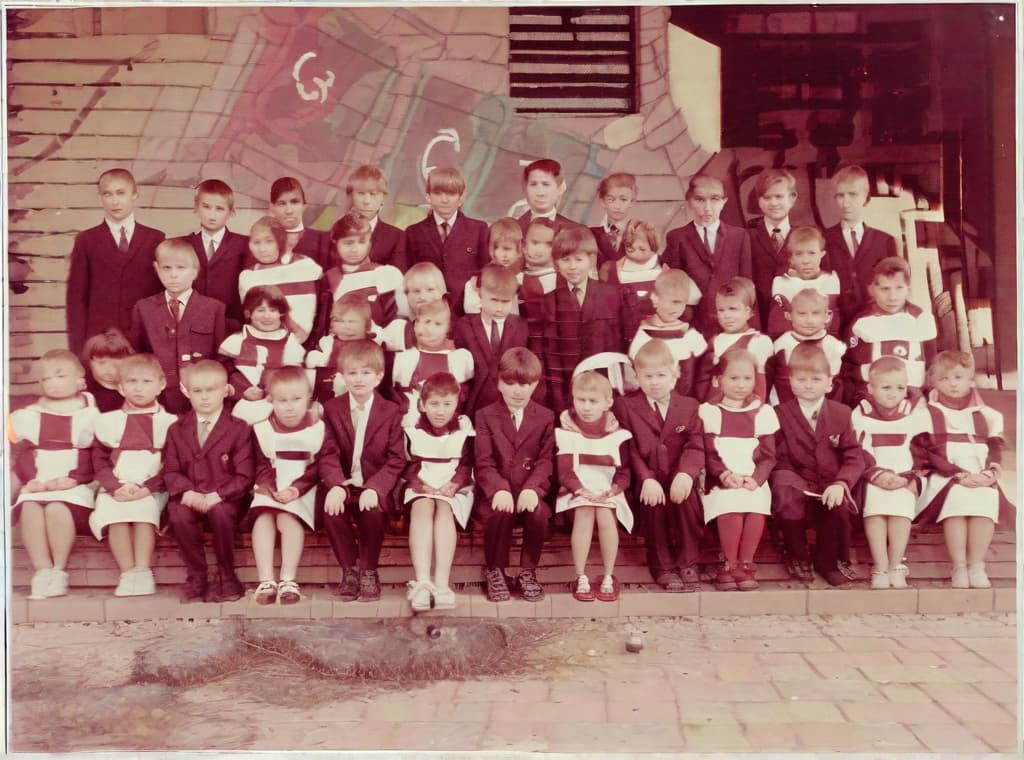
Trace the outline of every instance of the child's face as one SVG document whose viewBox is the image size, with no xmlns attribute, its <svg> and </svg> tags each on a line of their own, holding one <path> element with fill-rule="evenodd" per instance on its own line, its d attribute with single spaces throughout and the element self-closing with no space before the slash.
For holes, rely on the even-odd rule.
<svg viewBox="0 0 1024 760">
<path fill-rule="evenodd" d="M 435 394 L 430 395 L 427 399 L 421 399 L 419 403 L 420 410 L 425 414 L 430 424 L 436 428 L 441 428 L 447 425 L 454 417 L 458 406 L 458 396 L 451 394 Z"/>
<path fill-rule="evenodd" d="M 529 175 L 524 187 L 527 202 L 532 212 L 542 214 L 548 213 L 556 207 L 562 195 L 567 190 L 564 182 L 556 179 L 552 174 L 539 170 L 532 170 Z"/>
<path fill-rule="evenodd" d="M 546 267 L 552 265 L 552 243 L 554 235 L 553 229 L 539 225 L 535 225 L 528 228 L 525 244 L 524 256 L 526 264 L 533 267 Z"/>
<path fill-rule="evenodd" d="M 538 382 L 525 384 L 517 383 L 508 383 L 499 378 L 497 386 L 498 390 L 507 406 L 511 410 L 519 410 L 524 409 L 529 402 L 538 385 Z"/>
<path fill-rule="evenodd" d="M 593 268 L 595 262 L 593 257 L 581 251 L 576 251 L 560 258 L 557 262 L 559 273 L 572 285 L 578 285 L 588 279 Z"/>
<path fill-rule="evenodd" d="M 59 400 L 73 397 L 85 388 L 85 380 L 74 365 L 66 361 L 41 361 L 41 373 L 40 382 L 44 396 L 49 399 Z"/>
<path fill-rule="evenodd" d="M 330 320 L 330 333 L 339 339 L 346 341 L 367 338 L 367 326 L 365 318 L 358 311 L 352 310 L 336 311 L 332 312 Z"/>
<path fill-rule="evenodd" d="M 453 191 L 438 189 L 431 189 L 427 194 L 427 199 L 432 211 L 445 220 L 450 219 L 461 206 L 465 198 L 465 192 L 457 193 Z"/>
<path fill-rule="evenodd" d="M 359 265 L 366 261 L 368 257 L 370 248 L 370 238 L 369 233 L 364 234 L 360 233 L 353 233 L 337 240 L 336 245 L 336 250 L 343 264 L 348 265 Z"/>
<path fill-rule="evenodd" d="M 420 316 L 415 320 L 414 331 L 418 347 L 427 350 L 438 350 L 442 348 L 447 340 L 450 320 L 446 317 L 441 315 Z"/>
<path fill-rule="evenodd" d="M 386 194 L 375 186 L 367 185 L 354 187 L 351 196 L 351 208 L 357 213 L 365 219 L 369 220 L 374 218 L 380 212 Z"/>
<path fill-rule="evenodd" d="M 786 182 L 780 181 L 769 185 L 765 192 L 758 199 L 759 207 L 766 220 L 776 224 L 783 222 L 788 216 L 796 201 L 796 193 L 789 189 Z"/>
<path fill-rule="evenodd" d="M 481 304 L 481 314 L 489 320 L 503 320 L 509 315 L 515 298 L 508 297 L 487 288 L 482 288 L 480 292 Z"/>
<path fill-rule="evenodd" d="M 132 183 L 124 179 L 113 177 L 105 180 L 99 185 L 99 192 L 105 215 L 113 221 L 118 222 L 125 220 L 133 213 L 135 201 L 138 197 L 137 189 Z"/>
<path fill-rule="evenodd" d="M 195 203 L 195 211 L 199 218 L 202 229 L 211 234 L 215 234 L 225 227 L 228 219 L 235 212 L 226 197 L 221 195 L 209 193 L 200 193 Z"/>
<path fill-rule="evenodd" d="M 609 222 L 617 224 L 625 220 L 634 204 L 636 199 L 633 190 L 627 187 L 611 187 L 606 194 L 600 197 L 600 203 L 605 211 Z"/>
<path fill-rule="evenodd" d="M 660 293 L 656 290 L 651 294 L 651 299 L 655 314 L 661 322 L 670 323 L 679 321 L 687 305 L 687 299 L 684 293 L 678 292 L 672 292 Z"/>
<path fill-rule="evenodd" d="M 835 192 L 835 199 L 840 211 L 841 220 L 850 223 L 858 223 L 862 218 L 864 208 L 868 201 L 869 188 L 866 179 L 857 179 L 838 183 Z"/>
<path fill-rule="evenodd" d="M 892 371 L 869 374 L 868 391 L 876 406 L 884 410 L 891 410 L 897 407 L 907 396 L 907 390 L 908 382 L 906 370 L 890 370 Z"/>
<path fill-rule="evenodd" d="M 369 398 L 382 381 L 384 373 L 376 371 L 363 362 L 348 360 L 341 368 L 341 374 L 345 381 L 348 390 L 357 400 L 361 402 Z"/>
<path fill-rule="evenodd" d="M 694 188 L 687 199 L 687 205 L 694 221 L 698 224 L 704 226 L 710 226 L 718 222 L 721 213 L 727 200 L 722 184 L 716 180 L 707 179 L 699 182 Z"/>
<path fill-rule="evenodd" d="M 797 335 L 809 337 L 819 334 L 825 327 L 832 315 L 825 304 L 818 299 L 804 297 L 796 299 L 792 303 L 789 311 L 785 311 L 785 316 L 791 323 L 792 329 Z"/>
<path fill-rule="evenodd" d="M 184 253 L 171 252 L 161 254 L 153 264 L 161 283 L 168 293 L 173 296 L 181 295 L 191 288 L 200 271 L 193 257 Z"/>
<path fill-rule="evenodd" d="M 248 315 L 251 325 L 256 329 L 265 332 L 271 332 L 280 329 L 282 325 L 282 315 L 280 311 L 268 303 L 264 302 L 257 305 Z"/>
<path fill-rule="evenodd" d="M 751 362 L 741 359 L 735 359 L 730 362 L 717 379 L 719 387 L 723 394 L 724 398 L 737 402 L 744 402 L 754 392 L 756 377 L 756 369 Z"/>
<path fill-rule="evenodd" d="M 122 357 L 94 357 L 89 360 L 90 372 L 97 382 L 106 387 L 114 387 L 120 382 L 119 369 Z"/>
<path fill-rule="evenodd" d="M 154 372 L 144 367 L 136 367 L 120 373 L 120 379 L 119 392 L 132 407 L 139 408 L 146 408 L 152 406 L 159 395 L 164 389 L 166 384 L 164 379 Z"/>
<path fill-rule="evenodd" d="M 599 389 L 590 389 L 580 388 L 572 391 L 573 407 L 580 419 L 589 423 L 598 421 L 604 413 L 612 409 L 613 401 L 611 394 Z"/>
<path fill-rule="evenodd" d="M 224 375 L 217 372 L 193 372 L 189 373 L 189 378 L 185 386 L 185 390 L 193 408 L 200 417 L 208 417 L 220 411 L 223 407 L 225 398 L 230 394 L 231 390 Z"/>
<path fill-rule="evenodd" d="M 906 279 L 900 272 L 891 276 L 877 276 L 868 289 L 878 308 L 887 313 L 897 313 L 903 310 L 907 302 L 909 293 L 909 284 Z"/>
<path fill-rule="evenodd" d="M 790 246 L 790 267 L 799 278 L 807 280 L 818 277 L 821 272 L 821 261 L 825 254 L 825 250 L 814 240 L 797 243 Z"/>
<path fill-rule="evenodd" d="M 831 390 L 832 381 L 830 376 L 823 372 L 805 369 L 798 369 L 792 373 L 790 382 L 792 391 L 795 397 L 806 403 L 815 403 Z"/>
<path fill-rule="evenodd" d="M 493 263 L 506 268 L 516 266 L 520 261 L 522 257 L 521 249 L 519 244 L 512 240 L 503 240 L 498 242 L 490 248 L 490 258 Z"/>
<path fill-rule="evenodd" d="M 964 398 L 969 395 L 974 384 L 973 380 L 974 374 L 971 369 L 958 364 L 947 368 L 941 369 L 933 375 L 933 383 L 936 390 L 943 396 L 956 399 Z"/>
<path fill-rule="evenodd" d="M 272 203 L 269 210 L 271 215 L 277 219 L 287 230 L 295 229 L 302 224 L 304 211 L 306 204 L 302 194 L 297 190 L 291 190 L 283 193 Z"/>
<path fill-rule="evenodd" d="M 635 368 L 639 386 L 644 394 L 655 401 L 662 401 L 668 399 L 679 377 L 678 365 L 674 364 L 656 365 Z"/>
<path fill-rule="evenodd" d="M 294 380 L 274 383 L 269 392 L 269 398 L 275 418 L 286 427 L 294 427 L 301 423 L 308 409 L 310 400 L 310 391 L 308 385 L 305 381 Z"/>
<path fill-rule="evenodd" d="M 651 248 L 649 241 L 645 235 L 637 235 L 633 239 L 625 248 L 625 254 L 626 258 L 636 263 L 641 264 L 649 262 L 657 253 Z"/>
<path fill-rule="evenodd" d="M 443 286 L 432 278 L 416 277 L 409 280 L 406 286 L 407 299 L 413 314 L 416 314 L 421 307 L 429 303 L 441 300 L 446 291 Z"/>
<path fill-rule="evenodd" d="M 256 226 L 251 229 L 249 241 L 250 251 L 258 263 L 267 265 L 275 263 L 280 259 L 281 253 L 276 239 L 269 228 L 261 226 Z"/>
<path fill-rule="evenodd" d="M 716 296 L 715 302 L 718 322 L 723 331 L 727 333 L 738 333 L 747 329 L 748 323 L 752 316 L 752 308 L 737 297 Z"/>
</svg>

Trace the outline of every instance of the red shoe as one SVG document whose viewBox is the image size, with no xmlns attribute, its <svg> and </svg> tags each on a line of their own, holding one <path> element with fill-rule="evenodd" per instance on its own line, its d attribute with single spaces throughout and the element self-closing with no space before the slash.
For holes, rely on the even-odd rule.
<svg viewBox="0 0 1024 760">
<path fill-rule="evenodd" d="M 738 589 L 736 577 L 733 569 L 728 562 L 725 562 L 722 567 L 718 572 L 715 582 L 716 589 L 720 591 L 729 591 Z"/>
<path fill-rule="evenodd" d="M 617 601 L 619 597 L 620 587 L 619 583 L 616 577 L 612 574 L 611 578 L 612 582 L 612 592 L 603 592 L 598 586 L 598 590 L 596 593 L 596 599 L 600 601 L 609 602 Z"/>
<path fill-rule="evenodd" d="M 755 566 L 751 563 L 742 563 L 734 574 L 737 587 L 740 591 L 750 591 L 758 589 L 759 585 L 755 577 Z"/>
</svg>

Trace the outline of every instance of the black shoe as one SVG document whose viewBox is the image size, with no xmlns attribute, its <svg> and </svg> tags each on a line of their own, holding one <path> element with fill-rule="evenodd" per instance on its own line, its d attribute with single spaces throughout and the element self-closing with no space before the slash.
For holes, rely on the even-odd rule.
<svg viewBox="0 0 1024 760">
<path fill-rule="evenodd" d="M 825 580 L 832 586 L 839 586 L 847 584 L 849 580 L 844 574 L 837 569 L 826 571 L 821 573 Z"/>
<path fill-rule="evenodd" d="M 543 587 L 537 579 L 535 570 L 531 569 L 524 569 L 518 575 L 516 579 L 516 586 L 519 592 L 525 601 L 532 602 L 536 602 L 540 601 L 546 596 Z"/>
<path fill-rule="evenodd" d="M 655 579 L 658 585 L 665 591 L 673 593 L 682 593 L 685 589 L 684 582 L 677 572 L 673 570 L 663 570 L 658 572 Z"/>
<path fill-rule="evenodd" d="M 682 592 L 689 593 L 699 591 L 700 587 L 700 576 L 695 566 L 682 568 L 679 572 L 683 585 Z"/>
<path fill-rule="evenodd" d="M 860 575 L 859 575 L 850 563 L 841 560 L 837 562 L 837 569 L 842 574 L 850 581 L 856 581 L 861 579 Z"/>
<path fill-rule="evenodd" d="M 204 600 L 208 593 L 208 584 L 206 576 L 188 576 L 183 587 L 183 601 L 189 602 L 193 601 Z"/>
<path fill-rule="evenodd" d="M 341 582 L 336 591 L 336 595 L 340 597 L 342 601 L 354 601 L 360 597 L 360 578 L 358 572 L 353 568 L 346 568 L 343 573 L 343 577 Z"/>
<path fill-rule="evenodd" d="M 495 603 L 508 601 L 511 597 L 503 570 L 499 568 L 492 568 L 485 571 L 486 591 L 487 600 Z"/>
<path fill-rule="evenodd" d="M 359 582 L 358 600 L 362 602 L 370 602 L 379 600 L 381 596 L 381 588 L 378 571 L 369 569 L 362 571 Z"/>
<path fill-rule="evenodd" d="M 803 560 L 798 560 L 796 563 L 796 576 L 798 580 L 809 583 L 814 581 L 814 577 L 810 562 Z"/>
<path fill-rule="evenodd" d="M 219 574 L 218 581 L 218 601 L 223 602 L 235 601 L 244 597 L 245 593 L 244 587 L 239 580 L 234 572 L 230 570 L 230 574 Z"/>
</svg>

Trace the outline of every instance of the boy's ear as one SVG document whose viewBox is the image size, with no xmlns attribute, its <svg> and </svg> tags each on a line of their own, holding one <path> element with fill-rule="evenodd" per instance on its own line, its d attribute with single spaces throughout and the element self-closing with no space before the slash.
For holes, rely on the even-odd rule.
<svg viewBox="0 0 1024 760">
<path fill-rule="evenodd" d="M 787 321 L 793 322 L 792 321 L 792 312 L 789 310 L 784 310 L 784 315 Z"/>
<path fill-rule="evenodd" d="M 719 387 L 719 380 L 718 376 L 712 376 L 711 381 L 712 387 L 717 388 Z"/>
</svg>

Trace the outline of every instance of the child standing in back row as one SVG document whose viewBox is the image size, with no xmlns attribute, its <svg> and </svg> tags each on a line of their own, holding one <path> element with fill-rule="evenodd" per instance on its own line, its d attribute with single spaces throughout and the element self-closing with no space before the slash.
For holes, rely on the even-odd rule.
<svg viewBox="0 0 1024 760">
<path fill-rule="evenodd" d="M 371 231 L 369 258 L 375 263 L 393 266 L 404 272 L 407 267 L 404 232 L 398 228 L 380 220 L 380 211 L 387 194 L 387 179 L 378 167 L 363 165 L 353 170 L 347 179 L 346 192 L 350 212 L 355 212 L 368 222 Z"/>
<path fill-rule="evenodd" d="M 635 175 L 627 173 L 614 173 L 603 177 L 598 186 L 597 195 L 599 202 L 605 213 L 605 217 L 601 225 L 590 228 L 598 244 L 598 265 L 601 269 L 606 263 L 617 261 L 625 255 L 623 233 L 630 222 L 629 214 L 637 199 L 638 191 Z"/>
</svg>

